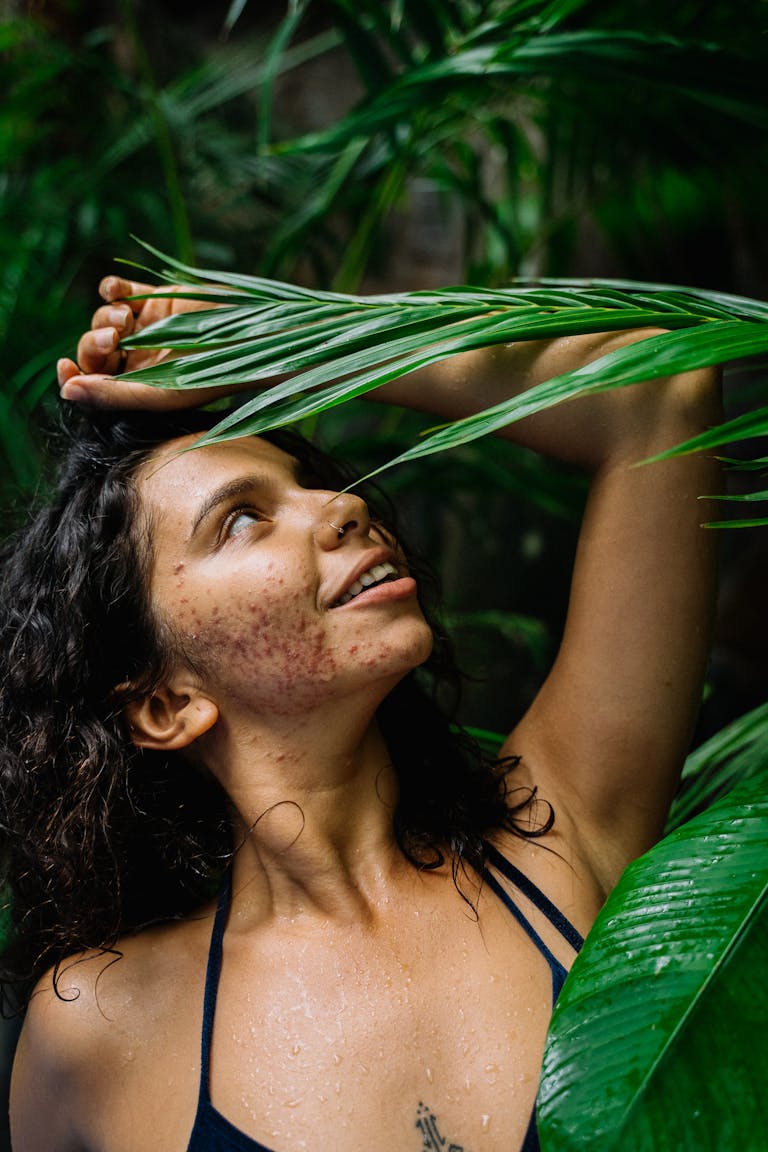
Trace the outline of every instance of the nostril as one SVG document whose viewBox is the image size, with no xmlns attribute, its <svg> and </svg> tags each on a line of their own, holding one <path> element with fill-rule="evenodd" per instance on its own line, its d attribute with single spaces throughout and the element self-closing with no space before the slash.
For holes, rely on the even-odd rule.
<svg viewBox="0 0 768 1152">
<path fill-rule="evenodd" d="M 329 520 L 328 523 L 336 532 L 339 540 L 343 537 L 347 531 L 356 528 L 358 523 L 356 520 L 348 520 L 340 525 Z"/>
</svg>

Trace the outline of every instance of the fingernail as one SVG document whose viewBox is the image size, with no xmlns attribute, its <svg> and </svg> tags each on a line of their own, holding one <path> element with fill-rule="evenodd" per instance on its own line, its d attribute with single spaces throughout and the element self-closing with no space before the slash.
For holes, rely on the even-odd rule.
<svg viewBox="0 0 768 1152">
<path fill-rule="evenodd" d="M 78 385 L 66 383 L 60 388 L 60 395 L 62 399 L 72 402 L 86 402 L 89 398 L 86 389 Z"/>
<path fill-rule="evenodd" d="M 117 327 L 123 327 L 127 319 L 128 312 L 129 310 L 125 307 L 113 308 L 109 309 L 107 314 L 109 323 Z"/>
<path fill-rule="evenodd" d="M 111 328 L 97 329 L 93 334 L 93 340 L 96 347 L 99 351 L 106 352 L 112 351 L 116 346 L 118 340 L 117 333 Z"/>
</svg>

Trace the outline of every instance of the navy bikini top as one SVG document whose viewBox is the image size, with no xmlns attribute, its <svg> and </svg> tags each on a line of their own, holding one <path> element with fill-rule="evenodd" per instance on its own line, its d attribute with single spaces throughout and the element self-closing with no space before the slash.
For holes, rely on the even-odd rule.
<svg viewBox="0 0 768 1152">
<path fill-rule="evenodd" d="M 268 1148 L 239 1130 L 217 1111 L 210 1099 L 209 1070 L 215 1008 L 222 958 L 223 938 L 230 898 L 230 878 L 227 872 L 220 894 L 211 939 L 205 985 L 201 1053 L 201 1071 L 197 1112 L 187 1152 L 272 1152 Z M 544 894 L 541 890 L 492 846 L 486 844 L 488 861 L 543 913 L 576 952 L 580 949 L 584 939 L 569 921 Z M 493 874 L 485 870 L 482 878 L 505 905 L 530 938 L 549 965 L 552 977 L 553 1006 L 567 976 L 566 970 L 540 937 L 524 914 Z M 539 1144 L 535 1123 L 535 1113 L 532 1113 L 520 1152 L 538 1152 Z"/>
</svg>

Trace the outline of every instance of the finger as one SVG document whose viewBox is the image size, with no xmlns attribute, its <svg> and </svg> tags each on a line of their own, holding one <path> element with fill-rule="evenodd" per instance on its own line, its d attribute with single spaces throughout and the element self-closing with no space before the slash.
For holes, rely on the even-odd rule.
<svg viewBox="0 0 768 1152">
<path fill-rule="evenodd" d="M 67 377 L 60 390 L 62 399 L 98 407 L 117 409 L 137 409 L 161 411 L 183 410 L 210 401 L 220 394 L 217 388 L 209 388 L 176 390 L 159 388 L 114 378 L 104 374 L 80 374 Z"/>
<path fill-rule="evenodd" d="M 112 275 L 102 279 L 99 285 L 99 293 L 103 299 L 109 303 L 114 301 L 123 300 L 130 296 L 151 294 L 156 290 L 154 286 Z M 133 312 L 138 312 L 144 304 L 144 300 L 126 300 Z"/>
<path fill-rule="evenodd" d="M 77 352 L 77 361 L 82 372 L 86 374 L 103 373 L 111 374 L 117 371 L 120 365 L 121 356 L 118 351 L 119 333 L 115 327 L 102 327 L 86 332 L 79 340 Z"/>
<path fill-rule="evenodd" d="M 57 362 L 57 380 L 60 388 L 70 379 L 74 376 L 80 374 L 80 370 L 77 364 L 69 358 L 60 358 Z"/>
<path fill-rule="evenodd" d="M 128 303 L 104 305 L 97 309 L 91 319 L 91 329 L 114 327 L 122 338 L 132 333 L 134 329 L 134 315 Z"/>
</svg>

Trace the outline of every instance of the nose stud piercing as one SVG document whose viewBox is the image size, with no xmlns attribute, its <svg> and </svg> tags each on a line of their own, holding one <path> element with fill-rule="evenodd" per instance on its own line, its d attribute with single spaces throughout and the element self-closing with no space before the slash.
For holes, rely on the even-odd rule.
<svg viewBox="0 0 768 1152">
<path fill-rule="evenodd" d="M 328 521 L 329 525 L 336 530 L 338 539 L 342 539 L 345 533 L 345 527 L 340 527 L 332 522 Z"/>
</svg>

